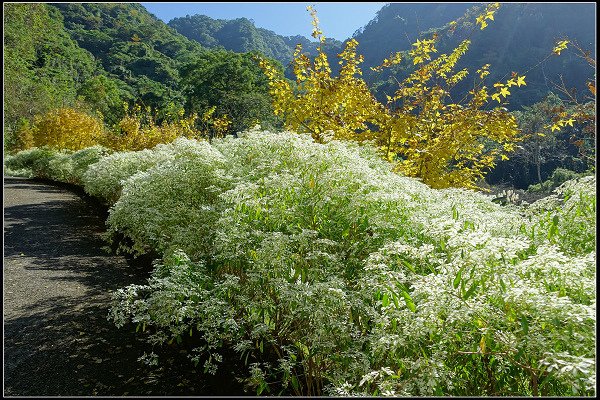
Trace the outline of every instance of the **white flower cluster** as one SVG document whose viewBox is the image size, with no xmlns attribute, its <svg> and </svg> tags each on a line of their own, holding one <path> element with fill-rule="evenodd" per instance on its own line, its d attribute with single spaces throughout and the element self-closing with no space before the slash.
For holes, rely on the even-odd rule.
<svg viewBox="0 0 600 400">
<path fill-rule="evenodd" d="M 551 348 L 574 357 L 593 358 L 595 303 L 595 251 L 589 251 L 591 237 L 571 254 L 563 248 L 572 237 L 557 243 L 548 232 L 548 213 L 567 213 L 594 201 L 588 180 L 570 187 L 566 200 L 545 208 L 495 205 L 488 196 L 460 189 L 433 190 L 416 180 L 396 175 L 369 148 L 332 141 L 321 146 L 302 134 L 252 132 L 206 144 L 188 142 L 169 160 L 123 180 L 123 193 L 110 213 L 109 226 L 130 236 L 141 250 L 147 246 L 170 254 L 179 249 L 203 266 L 204 276 L 182 281 L 166 261 L 160 281 L 151 281 L 145 289 L 147 294 L 116 303 L 115 308 L 136 322 L 151 314 L 153 323 L 169 332 L 165 340 L 193 327 L 215 346 L 229 342 L 244 356 L 250 353 L 265 362 L 252 364 L 248 383 L 262 393 L 268 381 L 276 380 L 296 394 L 397 395 L 437 395 L 514 394 L 518 385 L 522 394 L 533 394 L 532 370 L 558 393 L 589 393 L 590 372 L 574 386 L 567 375 L 550 373 L 541 366 Z M 557 233 L 569 232 L 569 220 L 563 219 Z M 143 301 L 144 307 L 131 308 L 132 301 Z M 270 354 L 279 358 L 279 363 L 269 362 Z"/>
</svg>

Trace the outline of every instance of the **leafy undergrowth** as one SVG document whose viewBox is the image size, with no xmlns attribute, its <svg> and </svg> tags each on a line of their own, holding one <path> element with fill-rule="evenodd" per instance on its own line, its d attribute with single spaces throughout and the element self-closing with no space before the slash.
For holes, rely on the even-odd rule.
<svg viewBox="0 0 600 400">
<path fill-rule="evenodd" d="M 498 205 L 487 195 L 459 189 L 433 190 L 417 180 L 398 175 L 368 147 L 334 141 L 321 145 L 304 135 L 252 131 L 210 143 L 185 139 L 140 152 L 120 152 L 102 156 L 85 170 L 73 168 L 86 191 L 112 205 L 107 223 L 111 233 L 129 237 L 123 249 L 137 254 L 156 250 L 162 255 L 146 285 L 133 285 L 117 290 L 109 317 L 119 326 L 134 322 L 153 345 L 176 343 L 195 346 L 191 361 L 213 374 L 226 354 L 237 353 L 246 372 L 238 377 L 256 394 L 425 396 L 430 395 L 553 395 L 595 395 L 595 230 L 596 220 L 594 175 L 565 182 L 552 195 L 528 206 Z M 16 170 L 27 167 L 19 153 L 5 163 Z M 159 362 L 152 353 L 144 358 L 149 363 Z M 68 161 L 75 155 L 56 155 Z"/>
</svg>

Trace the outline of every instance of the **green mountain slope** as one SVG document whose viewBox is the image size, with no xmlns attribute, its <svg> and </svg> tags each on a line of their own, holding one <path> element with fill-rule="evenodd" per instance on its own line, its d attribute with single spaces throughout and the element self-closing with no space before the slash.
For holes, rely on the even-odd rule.
<svg viewBox="0 0 600 400">
<path fill-rule="evenodd" d="M 81 86 L 101 70 L 92 54 L 78 46 L 64 29 L 61 14 L 43 4 L 27 4 L 12 3 L 3 5 L 4 39 L 3 43 L 4 61 L 4 127 L 10 131 L 15 130 L 20 121 L 59 106 L 73 103 Z"/>
<path fill-rule="evenodd" d="M 230 51 L 209 49 L 182 35 L 151 14 L 141 4 L 127 3 L 85 3 L 21 4 L 13 3 L 4 6 L 5 103 L 5 127 L 15 133 L 21 125 L 33 122 L 34 117 L 59 107 L 70 107 L 101 112 L 108 126 L 113 126 L 126 113 L 123 104 L 141 103 L 158 111 L 157 121 L 174 118 L 182 112 L 202 114 L 213 106 L 217 108 L 215 116 L 229 115 L 232 130 L 241 130 L 260 122 L 274 123 L 266 78 L 250 54 Z M 9 147 L 17 146 L 16 135 L 4 143 Z"/>
<path fill-rule="evenodd" d="M 485 64 L 491 64 L 489 82 L 495 82 L 504 79 L 514 71 L 527 76 L 527 87 L 514 91 L 509 102 L 514 109 L 539 101 L 563 79 L 567 87 L 576 87 L 579 92 L 585 91 L 586 79 L 592 76 L 593 70 L 579 57 L 572 52 L 565 52 L 559 57 L 550 57 L 543 61 L 551 52 L 557 40 L 566 37 L 576 41 L 586 50 L 595 51 L 595 5 L 591 3 L 568 4 L 550 3 L 504 3 L 484 31 L 475 26 L 475 19 L 482 6 L 471 7 L 466 15 L 460 16 L 461 8 L 467 8 L 468 4 L 411 4 L 393 3 L 382 8 L 376 18 L 353 36 L 359 43 L 358 51 L 365 55 L 365 67 L 377 65 L 392 52 L 409 50 L 413 41 L 417 38 L 430 37 L 434 31 L 439 34 L 438 53 L 449 52 L 468 36 L 472 41 L 470 48 L 457 66 L 473 72 Z M 380 97 L 392 93 L 397 86 L 396 79 L 400 80 L 412 70 L 411 62 L 408 60 L 391 73 L 375 74 L 367 72 L 366 78 Z M 456 88 L 459 95 L 465 93 L 472 85 L 472 79 L 467 79 Z M 451 35 L 447 23 L 454 19 L 459 21 L 458 27 Z"/>
<path fill-rule="evenodd" d="M 106 71 L 119 80 L 125 83 L 124 87 L 130 98 L 140 98 L 146 105 L 157 106 L 164 106 L 170 102 L 183 103 L 184 98 L 179 88 L 180 77 L 179 70 L 184 63 L 202 56 L 203 47 L 194 42 L 188 40 L 146 11 L 142 5 L 131 3 L 56 3 L 51 5 L 57 8 L 63 16 L 66 29 L 81 47 L 89 51 L 99 60 Z"/>
<path fill-rule="evenodd" d="M 285 66 L 289 64 L 297 44 L 302 44 L 303 50 L 313 56 L 317 53 L 318 42 L 312 41 L 301 35 L 293 36 L 281 36 L 269 30 L 256 27 L 253 22 L 245 18 L 241 18 L 230 20 L 214 19 L 204 15 L 183 16 L 170 21 L 168 25 L 184 36 L 195 41 L 208 48 L 221 48 L 237 52 L 245 52 L 258 51 L 266 56 L 277 60 Z M 326 53 L 333 58 L 342 50 L 342 42 L 329 38 L 326 45 Z M 288 70 L 288 75 L 292 71 Z"/>
</svg>

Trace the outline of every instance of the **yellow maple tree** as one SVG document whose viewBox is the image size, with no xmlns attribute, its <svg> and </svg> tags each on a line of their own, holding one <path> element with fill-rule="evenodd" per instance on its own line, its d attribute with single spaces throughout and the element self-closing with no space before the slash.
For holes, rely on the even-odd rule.
<svg viewBox="0 0 600 400">
<path fill-rule="evenodd" d="M 387 103 L 382 104 L 373 96 L 363 79 L 359 66 L 364 56 L 356 54 L 357 41 L 353 38 L 347 42 L 343 51 L 338 55 L 341 68 L 338 76 L 332 76 L 329 62 L 323 48 L 325 37 L 319 27 L 315 9 L 308 7 L 313 19 L 313 35 L 320 43 L 317 56 L 312 60 L 302 53 L 302 47 L 298 44 L 292 63 L 296 81 L 295 87 L 288 81 L 265 59 L 260 59 L 259 64 L 268 78 L 276 115 L 283 116 L 287 128 L 300 132 L 308 132 L 319 142 L 330 136 L 336 139 L 374 141 L 384 157 L 394 163 L 396 170 L 407 176 L 417 177 L 433 188 L 456 187 L 477 188 L 477 183 L 501 156 L 504 160 L 520 139 L 515 118 L 501 105 L 487 110 L 482 108 L 492 99 L 501 103 L 510 93 L 508 87 L 525 85 L 525 77 L 514 74 L 507 82 L 495 84 L 497 92 L 490 95 L 483 79 L 489 74 L 489 63 L 478 70 L 479 78 L 465 100 L 459 104 L 451 101 L 450 90 L 468 75 L 467 69 L 456 71 L 456 64 L 469 48 L 470 40 L 466 39 L 448 54 L 441 54 L 435 58 L 437 33 L 430 39 L 418 39 L 408 54 L 416 70 L 400 83 L 394 95 L 387 97 Z M 492 3 L 487 6 L 481 18 L 481 30 L 487 26 L 486 20 L 492 20 L 499 3 Z M 399 63 L 403 55 L 398 52 L 385 59 L 381 65 L 371 69 L 378 71 Z"/>
<path fill-rule="evenodd" d="M 100 119 L 88 114 L 69 107 L 66 107 L 52 110 L 44 114 L 35 117 L 33 126 L 30 129 L 27 136 L 32 139 L 31 145 L 38 147 L 46 146 L 58 149 L 63 149 L 78 150 L 98 144 L 101 141 L 104 134 L 104 126 Z"/>
</svg>

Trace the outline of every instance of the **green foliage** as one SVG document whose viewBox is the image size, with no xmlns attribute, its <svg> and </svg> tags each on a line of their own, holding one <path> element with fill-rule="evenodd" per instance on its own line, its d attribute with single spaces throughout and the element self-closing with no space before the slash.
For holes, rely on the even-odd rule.
<svg viewBox="0 0 600 400">
<path fill-rule="evenodd" d="M 203 113 L 211 107 L 216 107 L 216 117 L 227 115 L 232 119 L 231 131 L 235 132 L 242 131 L 262 122 L 266 127 L 277 125 L 277 121 L 273 113 L 270 99 L 267 79 L 253 60 L 254 55 L 250 53 L 240 54 L 221 50 L 208 53 L 204 57 L 186 65 L 182 71 L 182 86 L 187 99 L 186 107 L 190 112 Z M 279 71 L 284 70 L 279 64 Z"/>
<path fill-rule="evenodd" d="M 109 123 L 114 123 L 120 115 L 121 101 L 117 104 L 112 101 L 116 95 L 114 85 L 118 86 L 118 97 L 131 102 L 142 101 L 147 106 L 154 108 L 165 108 L 170 101 L 183 106 L 184 101 L 179 87 L 179 69 L 183 63 L 202 56 L 202 48 L 175 32 L 149 13 L 140 4 L 74 3 L 54 3 L 51 7 L 55 8 L 63 16 L 66 30 L 79 45 L 93 54 L 101 63 L 112 83 L 102 82 L 95 82 L 88 84 L 93 86 L 100 84 L 112 94 L 109 107 L 117 116 L 106 114 Z M 98 101 L 92 96 L 92 104 L 97 105 Z"/>
<path fill-rule="evenodd" d="M 65 31 L 60 14 L 55 13 L 53 8 L 45 4 L 7 3 L 4 7 L 4 103 L 4 127 L 15 134 L 18 124 L 25 119 L 32 120 L 35 115 L 43 114 L 55 108 L 74 105 L 77 91 L 81 83 L 92 77 L 98 67 L 94 58 L 90 53 L 78 47 Z"/>
<path fill-rule="evenodd" d="M 574 171 L 563 168 L 556 168 L 547 180 L 539 184 L 530 185 L 527 191 L 532 193 L 545 192 L 551 192 L 566 181 L 571 180 L 588 175 L 587 173 L 578 173 Z"/>
<path fill-rule="evenodd" d="M 77 93 L 81 100 L 87 104 L 94 112 L 98 112 L 104 116 L 104 122 L 109 126 L 116 123 L 122 115 L 122 105 L 124 101 L 128 100 L 127 95 L 120 87 L 119 81 L 104 75 L 98 75 L 85 81 L 79 89 Z"/>
<path fill-rule="evenodd" d="M 140 4 L 61 3 L 54 4 L 64 17 L 66 29 L 82 48 L 89 50 L 102 64 L 107 73 L 84 84 L 79 94 L 95 109 L 101 111 L 108 125 L 116 124 L 124 115 L 120 106 L 124 99 L 131 106 L 139 104 L 159 110 L 186 108 L 188 114 L 202 114 L 216 106 L 215 118 L 223 118 L 226 114 L 231 121 L 230 128 L 233 132 L 247 128 L 261 122 L 268 126 L 274 126 L 276 121 L 270 109 L 267 93 L 267 84 L 248 53 L 244 55 L 228 52 L 206 50 L 193 41 L 187 39 L 150 14 Z M 157 124 L 169 119 L 169 115 L 158 115 Z"/>
</svg>

